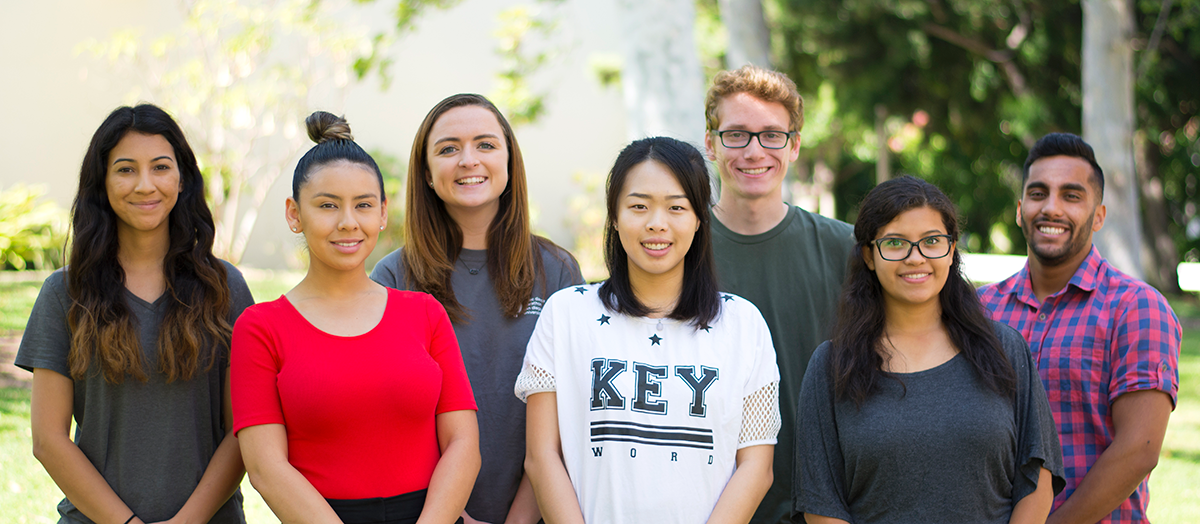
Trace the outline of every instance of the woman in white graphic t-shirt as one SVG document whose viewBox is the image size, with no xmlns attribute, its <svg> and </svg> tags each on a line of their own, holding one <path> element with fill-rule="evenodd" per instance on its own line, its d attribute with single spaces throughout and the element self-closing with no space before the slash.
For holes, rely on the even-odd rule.
<svg viewBox="0 0 1200 524">
<path fill-rule="evenodd" d="M 603 283 L 564 289 L 548 299 L 529 345 L 515 393 L 527 402 L 527 468 L 545 522 L 747 522 L 770 485 L 775 439 L 779 426 L 777 387 L 779 378 L 768 328 L 755 307 L 739 297 L 718 292 L 709 229 L 710 184 L 704 159 L 695 147 L 671 138 L 657 137 L 633 141 L 618 157 L 608 179 L 605 260 L 611 277 Z"/>
</svg>

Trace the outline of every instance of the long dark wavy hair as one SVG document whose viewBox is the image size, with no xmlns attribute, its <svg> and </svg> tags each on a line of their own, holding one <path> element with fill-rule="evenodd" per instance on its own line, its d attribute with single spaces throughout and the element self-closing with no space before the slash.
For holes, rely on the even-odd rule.
<svg viewBox="0 0 1200 524">
<path fill-rule="evenodd" d="M 177 200 L 168 217 L 169 247 L 164 259 L 166 314 L 158 334 L 158 369 L 169 381 L 191 379 L 199 369 L 210 370 L 220 349 L 228 348 L 232 329 L 228 321 L 230 302 L 225 266 L 211 253 L 216 228 L 205 200 L 203 179 L 194 154 L 176 122 L 163 110 L 147 103 L 133 107 L 119 107 L 108 116 L 93 135 L 81 167 L 78 190 L 72 206 L 72 233 L 67 278 L 68 294 L 73 301 L 67 315 L 72 339 L 68 360 L 72 378 L 79 380 L 87 375 L 94 360 L 107 381 L 120 384 L 128 374 L 143 382 L 147 381 L 146 366 L 136 328 L 124 298 L 126 275 L 118 260 L 119 245 L 117 230 L 119 220 L 109 202 L 106 188 L 109 154 L 129 132 L 163 136 L 173 147 L 181 185 Z"/>
<path fill-rule="evenodd" d="M 696 147 L 670 137 L 652 137 L 634 141 L 623 149 L 616 160 L 608 178 L 606 190 L 607 216 L 604 240 L 604 258 L 610 277 L 599 288 L 600 297 L 608 310 L 632 316 L 645 316 L 653 312 L 638 300 L 633 291 L 630 280 L 628 256 L 615 229 L 622 189 L 632 169 L 643 162 L 654 161 L 663 165 L 678 181 L 699 221 L 699 225 L 684 259 L 683 287 L 676 305 L 667 318 L 690 322 L 697 329 L 711 324 L 720 312 L 720 299 L 713 252 L 710 222 L 711 189 L 705 159 Z"/>
<path fill-rule="evenodd" d="M 411 289 L 431 294 L 444 306 L 452 322 L 460 324 L 470 320 L 469 312 L 457 300 L 450 280 L 463 243 L 463 232 L 447 211 L 444 203 L 429 184 L 429 142 L 432 128 L 440 117 L 452 109 L 470 106 L 483 107 L 494 115 L 502 129 L 508 153 L 508 185 L 499 197 L 499 209 L 487 232 L 487 269 L 495 293 L 505 316 L 515 317 L 523 313 L 533 295 L 536 281 L 545 287 L 545 276 L 540 252 L 566 253 L 550 241 L 531 233 L 529 213 L 527 179 L 521 151 L 509 122 L 487 98 L 477 94 L 456 94 L 442 100 L 431 109 L 420 126 L 413 142 L 410 156 L 406 197 L 404 262 L 406 266 L 406 284 Z"/>
<path fill-rule="evenodd" d="M 941 214 L 947 233 L 957 242 L 960 230 L 956 207 L 940 189 L 928 182 L 911 176 L 905 176 L 881 183 L 867 194 L 861 204 L 854 231 L 857 243 L 849 258 L 849 265 L 833 333 L 831 365 L 836 395 L 840 400 L 850 399 L 859 407 L 874 393 L 884 378 L 900 379 L 883 371 L 887 352 L 883 345 L 885 322 L 884 297 L 880 281 L 864 260 L 875 247 L 873 242 L 880 229 L 904 212 L 916 208 L 927 207 Z M 953 343 L 970 363 L 988 388 L 1003 396 L 1011 396 L 1016 386 L 1016 376 L 973 285 L 962 275 L 962 256 L 955 247 L 948 277 L 939 295 L 941 318 Z"/>
</svg>

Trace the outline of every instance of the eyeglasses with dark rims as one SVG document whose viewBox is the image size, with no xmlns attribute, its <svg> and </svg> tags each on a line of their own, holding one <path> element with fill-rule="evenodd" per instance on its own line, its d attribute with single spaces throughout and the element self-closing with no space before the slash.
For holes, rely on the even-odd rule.
<svg viewBox="0 0 1200 524">
<path fill-rule="evenodd" d="M 945 257 L 950 253 L 953 246 L 953 238 L 947 233 L 925 237 L 916 241 L 912 241 L 897 237 L 886 237 L 872 241 L 876 246 L 881 257 L 887 261 L 902 261 L 909 257 L 915 245 L 921 256 L 927 259 L 937 259 Z"/>
<path fill-rule="evenodd" d="M 760 146 L 766 149 L 783 149 L 787 146 L 794 132 L 771 130 L 756 132 L 751 132 L 743 130 L 727 130 L 723 131 L 713 131 L 719 138 L 723 146 L 727 148 L 743 148 L 748 146 L 752 138 L 757 138 Z"/>
</svg>

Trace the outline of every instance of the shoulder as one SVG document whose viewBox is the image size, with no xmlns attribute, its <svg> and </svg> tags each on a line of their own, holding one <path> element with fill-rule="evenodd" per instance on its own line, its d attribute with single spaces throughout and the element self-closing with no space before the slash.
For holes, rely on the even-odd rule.
<svg viewBox="0 0 1200 524">
<path fill-rule="evenodd" d="M 809 382 L 813 380 L 817 380 L 822 382 L 826 381 L 829 375 L 828 370 L 830 369 L 832 356 L 832 346 L 831 341 L 827 340 L 819 345 L 814 351 L 810 359 L 805 372 L 804 382 Z"/>
<path fill-rule="evenodd" d="M 53 272 L 43 281 L 42 288 L 43 293 L 48 292 L 61 295 L 66 296 L 67 292 L 67 268 L 61 268 Z"/>
<path fill-rule="evenodd" d="M 1007 324 L 996 320 L 990 320 L 994 331 L 1001 345 L 1002 349 L 1014 364 L 1023 359 L 1015 358 L 1016 357 L 1026 358 L 1030 352 L 1028 343 L 1019 332 Z"/>
<path fill-rule="evenodd" d="M 406 270 L 403 255 L 403 246 L 386 255 L 376 263 L 370 274 L 371 279 L 389 288 L 397 288 L 402 287 L 404 275 Z"/>
<path fill-rule="evenodd" d="M 762 321 L 763 317 L 759 309 L 750 301 L 736 294 L 725 292 L 719 292 L 719 297 L 721 308 L 721 318 L 725 319 L 743 321 Z"/>
<path fill-rule="evenodd" d="M 573 283 L 582 283 L 583 279 L 578 262 L 570 252 L 546 238 L 534 235 L 533 242 L 536 247 L 541 260 L 542 271 L 544 275 L 557 281 L 547 281 L 547 285 L 555 288 L 548 291 L 553 291 Z"/>
<path fill-rule="evenodd" d="M 808 211 L 797 206 L 791 206 L 790 212 L 795 214 L 793 221 L 793 226 L 798 226 L 823 237 L 839 239 L 848 239 L 853 243 L 854 226 L 845 222 Z"/>
<path fill-rule="evenodd" d="M 978 296 L 984 301 L 985 305 L 990 301 L 994 302 L 1000 300 L 1005 296 L 1011 293 L 1018 286 L 1021 276 L 1021 271 L 1008 277 L 998 282 L 986 284 L 978 288 Z"/>
</svg>

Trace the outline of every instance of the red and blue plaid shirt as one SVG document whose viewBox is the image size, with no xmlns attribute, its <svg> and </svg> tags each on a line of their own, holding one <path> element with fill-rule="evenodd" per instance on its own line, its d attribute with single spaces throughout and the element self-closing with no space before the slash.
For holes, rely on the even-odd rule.
<svg viewBox="0 0 1200 524">
<path fill-rule="evenodd" d="M 1142 390 L 1160 390 L 1169 394 L 1174 406 L 1178 388 L 1177 364 L 1182 330 L 1172 309 L 1157 290 L 1112 268 L 1093 247 L 1066 287 L 1039 302 L 1033 292 L 1028 266 L 1002 282 L 985 286 L 979 292 L 982 302 L 990 309 L 992 318 L 1016 328 L 1028 341 L 1048 396 L 1062 446 L 1067 487 L 1055 497 L 1053 509 L 1057 509 L 1073 492 L 1098 457 L 1112 442 L 1114 433 L 1110 410 L 1111 403 L 1122 394 Z M 1100 523 L 1145 523 L 1148 498 L 1147 477 L 1135 492 Z"/>
</svg>

